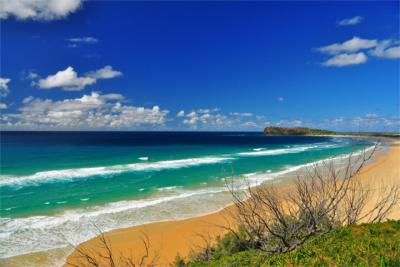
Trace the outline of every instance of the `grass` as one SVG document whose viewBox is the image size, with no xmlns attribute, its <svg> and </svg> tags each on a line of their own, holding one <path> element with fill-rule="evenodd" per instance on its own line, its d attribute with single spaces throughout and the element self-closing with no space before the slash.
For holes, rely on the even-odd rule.
<svg viewBox="0 0 400 267">
<path fill-rule="evenodd" d="M 220 252 L 215 254 L 212 260 L 205 262 L 190 262 L 183 266 L 199 267 L 202 266 L 275 266 L 400 266 L 400 221 L 390 221 L 382 223 L 368 224 L 339 228 L 325 235 L 316 238 L 307 242 L 301 247 L 289 253 L 277 255 L 269 256 L 259 250 L 246 250 L 229 255 Z"/>
</svg>

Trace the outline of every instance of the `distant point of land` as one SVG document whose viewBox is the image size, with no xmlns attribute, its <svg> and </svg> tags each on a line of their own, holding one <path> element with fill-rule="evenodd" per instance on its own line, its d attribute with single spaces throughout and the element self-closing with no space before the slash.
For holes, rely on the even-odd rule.
<svg viewBox="0 0 400 267">
<path fill-rule="evenodd" d="M 336 132 L 331 131 L 327 130 L 310 128 L 302 127 L 289 128 L 285 127 L 266 127 L 263 132 L 267 135 L 327 135 L 336 134 Z"/>
<path fill-rule="evenodd" d="M 270 136 L 275 136 L 279 135 L 288 136 L 290 135 L 295 136 L 321 136 L 325 135 L 348 136 L 356 136 L 377 137 L 383 137 L 400 138 L 400 133 L 394 132 L 339 132 L 321 129 L 302 127 L 295 127 L 291 128 L 287 127 L 279 127 L 272 126 L 264 128 L 264 134 Z"/>
</svg>

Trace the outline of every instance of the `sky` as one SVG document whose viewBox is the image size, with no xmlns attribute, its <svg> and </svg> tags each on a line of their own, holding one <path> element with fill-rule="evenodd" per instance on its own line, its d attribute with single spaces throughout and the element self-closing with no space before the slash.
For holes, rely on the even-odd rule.
<svg viewBox="0 0 400 267">
<path fill-rule="evenodd" d="M 204 2 L 186 1 L 168 2 L 49 0 L 0 0 L 0 124 L 2 130 L 137 130 L 260 131 L 266 126 L 313 127 L 342 131 L 399 131 L 400 124 L 399 101 L 400 49 L 399 2 L 257 2 L 235 1 Z"/>
</svg>

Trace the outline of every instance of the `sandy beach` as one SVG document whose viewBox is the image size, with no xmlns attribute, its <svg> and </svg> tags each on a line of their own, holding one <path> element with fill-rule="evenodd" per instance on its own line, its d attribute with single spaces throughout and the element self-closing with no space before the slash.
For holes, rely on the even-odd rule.
<svg viewBox="0 0 400 267">
<path fill-rule="evenodd" d="M 253 265 L 267 264 L 310 265 L 400 265 L 400 251 L 395 250 L 400 220 L 400 109 L 399 85 L 400 39 L 399 33 L 400 1 L 374 1 L 366 5 L 360 1 L 100 1 L 75 0 L 0 0 L 1 41 L 0 96 L 0 267 L 170 266 L 181 265 Z M 350 241 L 346 243 L 340 232 L 349 232 Z M 291 257 L 293 253 L 296 262 L 282 259 Z M 309 246 L 316 247 L 315 253 L 310 253 Z M 325 246 L 319 244 L 329 239 Z"/>
<path fill-rule="evenodd" d="M 160 266 L 168 266 L 174 259 L 179 252 L 180 256 L 187 258 L 192 250 L 204 242 L 199 236 L 199 234 L 209 236 L 214 238 L 219 235 L 223 235 L 225 231 L 216 225 L 227 225 L 229 222 L 229 213 L 232 209 L 231 205 L 219 211 L 211 214 L 183 220 L 160 222 L 116 230 L 106 233 L 106 236 L 112 245 L 112 249 L 119 255 L 120 254 L 127 256 L 132 255 L 136 258 L 144 252 L 142 239 L 145 234 L 151 243 L 150 258 L 157 253 L 159 257 L 156 263 Z M 379 151 L 372 162 L 363 167 L 357 178 L 364 184 L 369 184 L 373 190 L 383 185 L 387 185 L 395 183 L 400 183 L 400 141 L 394 141 L 387 152 Z M 98 237 L 80 244 L 79 248 L 84 249 L 92 250 L 96 248 L 100 245 Z M 78 253 L 76 251 L 69 256 L 67 261 L 73 263 L 79 263 Z M 389 217 L 393 219 L 400 219 L 400 209 L 395 209 Z"/>
</svg>

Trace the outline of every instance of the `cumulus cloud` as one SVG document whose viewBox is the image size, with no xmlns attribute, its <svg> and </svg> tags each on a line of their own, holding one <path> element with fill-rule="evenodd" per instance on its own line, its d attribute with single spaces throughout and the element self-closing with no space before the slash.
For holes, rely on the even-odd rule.
<svg viewBox="0 0 400 267">
<path fill-rule="evenodd" d="M 244 113 L 236 112 L 230 112 L 232 113 L 228 113 L 233 116 L 244 117 L 249 117 L 253 116 L 253 114 L 248 112 L 242 112 Z"/>
<path fill-rule="evenodd" d="M 82 3 L 82 0 L 0 0 L 0 19 L 6 19 L 12 16 L 20 20 L 25 20 L 29 19 L 36 20 L 43 20 L 45 21 L 61 19 L 66 17 L 70 14 L 78 10 Z"/>
<path fill-rule="evenodd" d="M 124 97 L 119 94 L 102 94 L 97 92 L 93 92 L 79 98 L 56 101 L 31 97 L 25 98 L 22 103 L 22 106 L 18 109 L 18 113 L 2 114 L 1 119 L 2 126 L 12 129 L 103 129 L 126 128 L 137 127 L 143 125 L 159 126 L 165 123 L 168 110 L 162 110 L 157 106 L 150 108 L 132 106 L 123 104 Z"/>
<path fill-rule="evenodd" d="M 261 128 L 263 124 L 260 122 L 257 123 L 251 120 L 253 114 L 246 112 L 231 112 L 227 114 L 222 114 L 219 108 L 215 108 L 211 109 L 203 109 L 193 110 L 187 114 L 182 110 L 176 115 L 182 119 L 182 123 L 188 126 L 193 129 L 208 130 L 222 130 L 233 129 L 254 129 L 257 127 Z"/>
<path fill-rule="evenodd" d="M 324 66 L 331 66 L 340 67 L 350 65 L 358 65 L 366 62 L 368 58 L 367 53 L 371 56 L 376 57 L 390 59 L 395 59 L 400 58 L 400 40 L 385 40 L 379 41 L 375 39 L 362 39 L 358 37 L 354 37 L 349 40 L 342 43 L 336 43 L 326 46 L 318 48 L 317 51 L 323 53 L 328 54 L 333 56 L 321 64 Z"/>
<path fill-rule="evenodd" d="M 291 118 L 279 120 L 274 120 L 270 122 L 264 122 L 264 125 L 271 125 L 283 127 L 306 127 L 324 129 L 331 130 L 346 131 L 355 131 L 353 132 L 362 131 L 400 131 L 400 116 L 384 116 L 374 113 L 368 113 L 362 116 L 346 117 L 338 117 L 330 119 L 304 120 L 297 118 Z"/>
<path fill-rule="evenodd" d="M 354 117 L 352 120 L 353 125 L 359 128 L 369 130 L 367 129 L 379 126 L 381 129 L 386 128 L 392 126 L 400 126 L 400 121 L 398 117 L 389 117 L 379 116 L 378 114 L 374 113 L 368 113 L 363 116 Z"/>
<path fill-rule="evenodd" d="M 24 75 L 23 79 L 30 80 L 34 80 L 38 78 L 39 78 L 39 76 L 36 72 L 32 71 L 28 71 L 30 72 L 26 73 L 26 75 Z"/>
<path fill-rule="evenodd" d="M 296 119 L 290 119 L 292 120 L 284 119 L 286 120 L 281 120 L 276 123 L 273 124 L 280 127 L 297 127 L 304 126 L 304 122 L 302 120 Z"/>
<path fill-rule="evenodd" d="M 7 109 L 7 105 L 3 103 L 0 103 L 0 110 L 3 109 Z"/>
<path fill-rule="evenodd" d="M 344 118 L 342 117 L 338 117 L 340 118 L 336 118 L 330 121 L 331 124 L 336 125 L 342 124 L 344 122 Z"/>
<path fill-rule="evenodd" d="M 120 76 L 122 75 L 122 72 L 114 70 L 113 70 L 112 66 L 108 65 L 104 67 L 95 71 L 90 72 L 85 75 L 88 77 L 90 77 L 96 79 L 108 79 Z"/>
<path fill-rule="evenodd" d="M 393 59 L 400 58 L 400 43 L 399 41 L 387 40 L 383 40 L 373 49 L 369 51 L 370 55 L 382 58 L 386 58 Z"/>
<path fill-rule="evenodd" d="M 323 66 L 326 66 L 331 67 L 329 66 L 341 67 L 351 65 L 356 65 L 365 63 L 367 60 L 367 56 L 362 52 L 358 52 L 360 53 L 346 54 L 347 53 L 337 55 L 333 57 L 322 63 Z"/>
<path fill-rule="evenodd" d="M 6 97 L 9 93 L 8 83 L 12 80 L 8 78 L 1 78 L 0 76 L 0 97 Z"/>
<path fill-rule="evenodd" d="M 317 49 L 319 52 L 331 54 L 336 54 L 345 52 L 347 53 L 352 52 L 356 52 L 362 49 L 367 49 L 372 48 L 378 45 L 378 41 L 375 39 L 364 39 L 357 37 L 353 37 L 353 38 L 349 40 L 342 43 L 335 43 L 327 46 L 321 47 Z"/>
<path fill-rule="evenodd" d="M 361 22 L 363 19 L 363 17 L 359 16 L 354 16 L 356 17 L 348 18 L 344 19 L 337 22 L 338 25 L 340 26 L 344 26 L 355 25 L 361 23 Z"/>
<path fill-rule="evenodd" d="M 328 129 L 335 129 L 347 131 L 400 131 L 400 116 L 384 116 L 374 113 L 368 113 L 364 115 L 346 118 L 341 117 L 333 119 L 327 119 L 322 122 L 314 122 L 308 126 L 312 127 Z"/>
<path fill-rule="evenodd" d="M 375 119 L 379 117 L 376 113 L 367 113 L 365 116 L 365 118 L 370 119 Z"/>
<path fill-rule="evenodd" d="M 257 123 L 256 123 L 252 121 L 247 121 L 249 122 L 243 122 L 241 125 L 241 126 L 246 127 L 257 127 Z"/>
<path fill-rule="evenodd" d="M 43 79 L 40 79 L 37 83 L 40 89 L 45 89 L 62 88 L 66 91 L 78 91 L 82 90 L 87 86 L 94 84 L 99 79 L 110 79 L 122 75 L 122 72 L 114 70 L 111 66 L 106 66 L 100 69 L 88 73 L 84 76 L 80 77 L 78 75 L 75 71 L 73 67 L 69 66 L 65 70 L 59 71 L 55 75 L 50 75 Z"/>
<path fill-rule="evenodd" d="M 40 79 L 38 83 L 39 87 L 43 89 L 49 89 L 61 87 L 66 91 L 78 91 L 83 90 L 85 86 L 93 84 L 96 82 L 96 79 L 89 77 L 79 77 L 72 67 L 68 66 L 65 70 L 59 71 L 55 75 L 50 75 L 44 79 Z"/>
<path fill-rule="evenodd" d="M 32 70 L 27 70 L 29 71 L 22 71 L 20 76 L 22 80 L 29 80 L 31 81 L 30 85 L 32 86 L 36 86 L 37 84 L 37 82 L 40 77 L 36 72 Z"/>
</svg>

